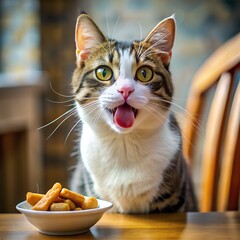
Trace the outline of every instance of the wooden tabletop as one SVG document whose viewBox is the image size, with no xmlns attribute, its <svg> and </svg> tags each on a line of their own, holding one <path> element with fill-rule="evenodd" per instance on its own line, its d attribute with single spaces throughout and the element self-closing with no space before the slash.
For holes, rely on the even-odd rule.
<svg viewBox="0 0 240 240">
<path fill-rule="evenodd" d="M 102 218 L 88 233 L 72 236 L 48 236 L 40 233 L 20 214 L 0 214 L 0 240 L 18 240 L 25 239 L 29 240 L 33 239 L 35 240 L 48 239 L 52 240 L 57 239 L 102 239 L 106 240 L 109 239 L 113 240 L 118 239 L 128 240 L 135 239 L 142 239 L 146 240 L 151 239 L 162 239 L 203 240 L 211 239 L 209 240 L 227 240 L 240 240 L 240 212 L 229 212 L 221 213 L 213 212 L 211 213 L 164 214 L 136 215 L 105 214 Z"/>
</svg>

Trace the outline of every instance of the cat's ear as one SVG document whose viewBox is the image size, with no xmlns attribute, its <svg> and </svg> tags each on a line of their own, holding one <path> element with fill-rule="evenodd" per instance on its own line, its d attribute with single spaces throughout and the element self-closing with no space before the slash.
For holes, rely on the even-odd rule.
<svg viewBox="0 0 240 240">
<path fill-rule="evenodd" d="M 175 31 L 176 25 L 175 21 L 174 16 L 165 19 L 158 24 L 156 26 L 148 35 L 143 42 L 149 42 L 151 46 L 155 46 L 153 47 L 158 50 L 164 65 L 168 65 L 171 59 L 172 51 L 173 46 L 175 37 Z"/>
<path fill-rule="evenodd" d="M 83 12 L 78 18 L 77 21 L 75 31 L 76 54 L 77 60 L 77 65 L 78 65 L 83 61 L 85 60 L 92 48 L 94 48 L 99 45 L 108 40 L 106 38 L 103 34 L 98 27 L 94 22 L 87 14 Z"/>
</svg>

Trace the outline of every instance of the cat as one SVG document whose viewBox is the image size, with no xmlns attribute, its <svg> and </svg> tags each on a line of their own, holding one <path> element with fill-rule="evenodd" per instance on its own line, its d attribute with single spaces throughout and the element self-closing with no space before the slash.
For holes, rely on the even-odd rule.
<svg viewBox="0 0 240 240">
<path fill-rule="evenodd" d="M 89 196 L 95 196 L 113 203 L 112 212 L 125 213 L 140 213 L 190 211 L 197 210 L 196 202 L 188 167 L 182 155 L 181 133 L 175 117 L 171 111 L 171 104 L 174 90 L 169 67 L 175 35 L 175 21 L 174 17 L 167 18 L 160 22 L 147 36 L 144 40 L 130 42 L 126 42 L 109 39 L 104 35 L 90 16 L 83 12 L 77 19 L 75 32 L 76 54 L 76 68 L 73 74 L 72 83 L 73 92 L 75 96 L 77 108 L 82 123 L 80 145 L 80 156 L 72 177 L 70 185 L 71 189 Z"/>
</svg>

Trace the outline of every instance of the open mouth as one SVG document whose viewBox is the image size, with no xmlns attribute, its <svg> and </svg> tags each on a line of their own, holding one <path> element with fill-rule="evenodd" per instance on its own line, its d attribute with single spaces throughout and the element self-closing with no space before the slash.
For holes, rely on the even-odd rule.
<svg viewBox="0 0 240 240">
<path fill-rule="evenodd" d="M 121 105 L 114 109 L 110 110 L 110 111 L 113 115 L 113 119 L 116 125 L 123 128 L 128 128 L 132 127 L 133 124 L 138 112 L 138 110 L 132 107 L 126 103 L 122 105 Z"/>
</svg>

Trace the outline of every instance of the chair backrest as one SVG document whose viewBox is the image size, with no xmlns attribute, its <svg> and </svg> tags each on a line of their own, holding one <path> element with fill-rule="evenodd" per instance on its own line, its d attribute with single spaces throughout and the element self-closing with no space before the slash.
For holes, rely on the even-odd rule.
<svg viewBox="0 0 240 240">
<path fill-rule="evenodd" d="M 183 127 L 183 136 L 184 134 L 183 144 L 184 154 L 192 168 L 196 165 L 195 158 L 198 145 L 196 146 L 199 136 L 202 138 L 201 160 L 200 164 L 201 168 L 200 177 L 199 205 L 200 211 L 217 211 L 234 210 L 239 209 L 240 170 L 240 33 L 223 45 L 212 55 L 207 60 L 199 70 L 193 79 L 188 98 L 186 108 L 188 114 Z M 207 116 L 205 120 L 204 134 L 200 132 L 203 122 L 204 116 Z"/>
</svg>

